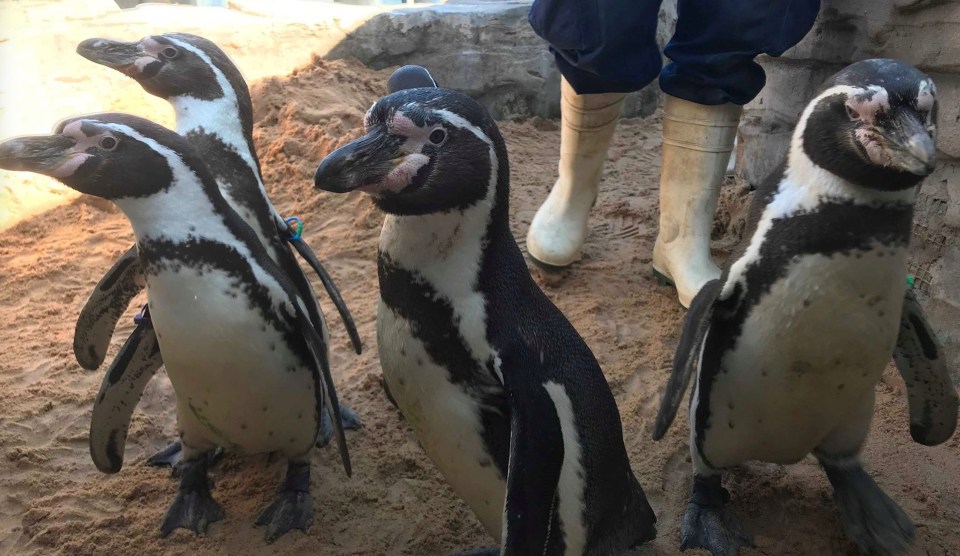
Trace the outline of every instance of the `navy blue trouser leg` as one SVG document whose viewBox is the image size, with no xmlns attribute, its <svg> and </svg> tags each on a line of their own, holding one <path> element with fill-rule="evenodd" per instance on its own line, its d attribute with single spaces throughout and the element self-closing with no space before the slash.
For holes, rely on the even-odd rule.
<svg viewBox="0 0 960 556">
<path fill-rule="evenodd" d="M 726 103 L 746 104 L 759 93 L 765 82 L 764 70 L 753 59 L 762 53 L 777 57 L 801 40 L 811 28 L 819 10 L 820 0 L 679 0 L 676 32 L 665 49 L 665 54 L 671 61 L 660 74 L 660 87 L 666 94 L 702 104 L 711 105 Z"/>
<path fill-rule="evenodd" d="M 655 38 L 660 0 L 536 0 L 530 10 L 528 19 L 535 32 L 550 44 L 561 72 L 578 94 L 636 91 L 649 84 L 660 72 L 662 60 Z"/>
<path fill-rule="evenodd" d="M 661 56 L 654 41 L 660 0 L 535 0 L 528 17 L 535 31 L 550 44 L 560 70 L 578 93 L 628 92 L 642 88 L 660 74 L 660 86 L 668 94 L 702 104 L 747 103 L 759 93 L 765 81 L 763 70 L 753 59 L 762 52 L 776 57 L 800 41 L 813 25 L 820 5 L 820 0 L 679 0 L 677 30 L 664 52 L 671 61 L 661 72 Z"/>
</svg>

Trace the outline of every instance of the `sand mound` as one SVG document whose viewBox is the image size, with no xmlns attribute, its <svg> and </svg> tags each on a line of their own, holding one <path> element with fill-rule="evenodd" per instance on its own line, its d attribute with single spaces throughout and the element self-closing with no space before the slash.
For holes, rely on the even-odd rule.
<svg viewBox="0 0 960 556">
<path fill-rule="evenodd" d="M 134 418 L 123 471 L 109 477 L 96 472 L 86 449 L 90 409 L 103 372 L 84 373 L 75 362 L 70 349 L 75 317 L 95 281 L 133 239 L 126 219 L 109 205 L 86 197 L 0 234 L 0 520 L 0 554 L 269 553 L 433 555 L 492 544 L 468 509 L 443 482 L 380 389 L 375 340 L 376 244 L 382 217 L 362 194 L 332 195 L 314 191 L 311 180 L 318 161 L 333 148 L 358 135 L 365 110 L 382 91 L 389 71 L 373 72 L 355 63 L 317 61 L 287 77 L 254 83 L 255 136 L 270 194 L 283 213 L 304 218 L 306 237 L 338 281 L 357 321 L 366 351 L 356 357 L 330 303 L 324 305 L 332 333 L 333 368 L 342 399 L 360 413 L 366 428 L 349 436 L 355 476 L 346 480 L 334 449 L 319 450 L 312 460 L 316 521 L 307 535 L 295 531 L 268 547 L 252 521 L 271 498 L 285 468 L 264 458 L 228 458 L 213 471 L 215 496 L 228 514 L 202 538 L 182 531 L 158 540 L 159 522 L 177 487 L 167 473 L 143 467 L 143 460 L 175 435 L 172 391 L 165 375 L 152 381 Z M 602 364 L 620 407 L 630 459 L 658 514 L 660 536 L 653 544 L 653 554 L 677 554 L 678 520 L 690 484 L 685 411 L 663 442 L 650 441 L 650 428 L 667 374 L 683 313 L 670 290 L 657 287 L 648 272 L 657 223 L 657 177 L 659 170 L 659 119 L 624 121 L 616 136 L 583 260 L 545 289 L 585 337 Z M 878 413 L 865 456 L 869 470 L 918 524 L 918 553 L 960 554 L 960 449 L 957 438 L 938 448 L 922 448 L 909 439 L 903 386 L 890 370 L 878 389 Z M 759 553 L 784 555 L 856 553 L 843 535 L 825 478 L 811 459 L 794 466 L 749 465 L 729 475 L 735 508 L 757 537 Z M 512 160 L 513 233 L 523 239 L 533 213 L 553 182 L 559 133 L 556 121 L 536 120 L 502 124 Z M 728 250 L 739 230 L 745 191 L 727 187 L 715 233 L 720 252 Z M 133 307 L 122 321 L 110 358 L 132 328 Z"/>
</svg>

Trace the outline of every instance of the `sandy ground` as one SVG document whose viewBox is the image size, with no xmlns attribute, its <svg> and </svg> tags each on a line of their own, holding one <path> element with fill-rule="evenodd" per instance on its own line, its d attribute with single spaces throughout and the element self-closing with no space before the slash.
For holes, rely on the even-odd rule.
<svg viewBox="0 0 960 556">
<path fill-rule="evenodd" d="M 366 107 L 382 92 L 387 72 L 372 72 L 356 64 L 318 61 L 291 76 L 254 83 L 256 140 L 270 194 L 282 213 L 304 217 L 307 239 L 336 278 L 359 326 L 366 351 L 356 357 L 330 303 L 324 304 L 332 331 L 332 361 L 341 399 L 361 413 L 365 428 L 348 434 L 355 475 L 347 480 L 332 449 L 319 450 L 313 457 L 313 494 L 318 512 L 308 533 L 293 532 L 268 547 L 253 521 L 277 488 L 285 466 L 264 457 L 228 458 L 213 471 L 214 495 L 228 514 L 203 537 L 180 531 L 163 540 L 158 537 L 159 523 L 178 486 L 166 472 L 144 467 L 143 460 L 170 440 L 175 432 L 172 388 L 162 373 L 150 384 L 132 423 L 124 469 L 112 477 L 96 472 L 86 449 L 90 410 L 103 373 L 81 371 L 70 349 L 76 314 L 99 276 L 133 240 L 128 222 L 112 205 L 86 197 L 14 226 L 0 236 L 0 554 L 108 554 L 153 553 L 431 555 L 491 544 L 473 515 L 442 480 L 380 388 L 375 336 L 376 246 L 382 216 L 362 194 L 332 195 L 313 190 L 311 177 L 323 154 L 356 134 Z M 678 523 L 690 483 L 685 409 L 664 441 L 652 442 L 650 432 L 683 315 L 672 291 L 656 285 L 648 270 L 656 230 L 659 119 L 623 121 L 611 151 L 583 260 L 544 288 L 595 350 L 620 407 L 631 464 L 659 516 L 659 537 L 640 551 L 645 554 L 678 554 Z M 889 368 L 878 390 L 877 412 L 864 460 L 870 472 L 918 524 L 917 554 L 960 554 L 960 448 L 957 437 L 937 448 L 924 448 L 910 441 L 903 384 Z M 745 554 L 855 554 L 842 531 L 825 478 L 813 459 L 791 466 L 752 464 L 730 472 L 727 480 L 736 510 L 756 537 L 758 548 Z M 521 239 L 554 178 L 559 131 L 557 121 L 533 120 L 502 125 L 512 161 L 513 232 Z M 717 253 L 725 254 L 738 235 L 745 192 L 732 185 L 726 188 L 715 234 Z M 110 358 L 133 327 L 134 306 L 122 322 Z M 127 102 L 144 113 L 132 95 Z"/>
</svg>

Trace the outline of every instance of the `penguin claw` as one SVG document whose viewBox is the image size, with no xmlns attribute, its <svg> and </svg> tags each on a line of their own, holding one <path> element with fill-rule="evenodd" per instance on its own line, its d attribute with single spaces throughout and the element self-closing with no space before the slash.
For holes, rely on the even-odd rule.
<svg viewBox="0 0 960 556">
<path fill-rule="evenodd" d="M 300 492 L 286 491 L 280 493 L 276 499 L 266 508 L 262 511 L 256 521 L 257 526 L 266 526 L 266 542 L 271 543 L 286 533 L 294 529 L 299 529 L 305 532 L 312 525 L 314 518 L 313 500 L 309 492 Z"/>
<path fill-rule="evenodd" d="M 695 481 L 693 497 L 687 505 L 681 525 L 681 551 L 691 548 L 702 548 L 707 550 L 714 556 L 738 556 L 742 547 L 755 547 L 752 536 L 742 530 L 735 515 L 725 505 L 730 495 L 720 485 L 720 476 L 706 478 L 696 477 Z"/>
<path fill-rule="evenodd" d="M 182 528 L 192 530 L 198 535 L 204 534 L 211 523 L 221 520 L 224 516 L 224 509 L 212 498 L 206 474 L 206 460 L 202 459 L 198 462 L 188 462 L 183 465 L 183 473 L 178 491 L 175 499 L 165 514 L 161 527 L 161 536 L 165 537 L 178 528 Z"/>
<path fill-rule="evenodd" d="M 190 529 L 198 535 L 204 534 L 211 523 L 221 520 L 225 516 L 222 508 L 208 493 L 194 491 L 188 492 L 180 491 L 168 510 L 161 525 L 161 536 L 165 537 L 178 528 Z"/>
<path fill-rule="evenodd" d="M 743 532 L 730 511 L 724 508 L 708 508 L 692 502 L 688 504 L 681 528 L 681 551 L 691 548 L 703 548 L 709 551 L 714 556 L 738 556 L 741 547 L 755 547 L 751 536 Z"/>
<path fill-rule="evenodd" d="M 824 465 L 829 480 L 834 488 L 834 499 L 841 513 L 845 530 L 848 536 L 864 554 L 900 554 L 908 551 L 915 538 L 915 526 L 900 506 L 881 489 L 861 466 L 842 468 Z"/>
<path fill-rule="evenodd" d="M 284 484 L 275 500 L 261 512 L 255 523 L 258 526 L 266 526 L 266 542 L 271 543 L 293 529 L 299 529 L 305 532 L 312 525 L 314 518 L 314 510 L 313 501 L 309 491 L 309 463 L 291 463 L 288 467 L 287 476 Z"/>
<path fill-rule="evenodd" d="M 319 447 L 325 447 L 330 443 L 334 435 L 334 431 L 331 419 L 328 412 L 324 411 L 321 416 L 320 435 L 316 445 Z M 360 418 L 357 413 L 348 407 L 340 404 L 340 412 L 342 424 L 345 430 L 358 430 L 362 428 L 362 424 Z"/>
</svg>

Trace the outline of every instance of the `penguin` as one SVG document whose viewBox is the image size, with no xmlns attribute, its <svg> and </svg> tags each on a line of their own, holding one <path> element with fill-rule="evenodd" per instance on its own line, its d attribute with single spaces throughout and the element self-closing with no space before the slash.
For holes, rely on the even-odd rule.
<svg viewBox="0 0 960 556">
<path fill-rule="evenodd" d="M 337 288 L 305 241 L 292 234 L 267 196 L 252 138 L 253 112 L 248 88 L 239 70 L 219 47 L 209 40 L 194 35 L 175 33 L 147 37 L 137 42 L 122 42 L 99 38 L 84 40 L 76 50 L 81 56 L 134 78 L 149 93 L 168 100 L 176 111 L 177 129 L 206 161 L 228 202 L 252 228 L 274 261 L 289 275 L 307 302 L 311 319 L 326 338 L 326 324 L 310 284 L 289 248 L 294 247 L 316 271 L 342 317 L 358 355 L 362 349 L 355 324 Z M 95 404 L 91 426 L 91 453 L 98 468 L 108 473 L 118 471 L 122 465 L 124 443 L 131 413 L 146 383 L 140 375 L 154 373 L 163 361 L 149 333 L 150 318 L 142 318 L 131 341 L 125 343 L 105 377 Z M 101 364 L 117 321 L 130 302 L 144 287 L 133 246 L 104 276 L 85 305 L 76 325 L 74 351 L 82 367 L 93 370 Z M 171 466 L 177 474 L 180 455 L 179 446 L 175 443 L 146 460 L 150 466 Z M 342 407 L 342 415 L 347 429 L 360 429 L 360 419 L 350 408 Z M 325 419 L 321 445 L 329 442 L 333 430 Z M 136 362 L 138 368 L 128 376 L 121 363 Z M 143 351 L 129 353 L 134 347 Z"/>
<path fill-rule="evenodd" d="M 424 450 L 456 492 L 469 505 L 487 532 L 502 545 L 472 554 L 617 554 L 655 537 L 656 518 L 630 466 L 623 441 L 620 414 L 597 361 L 580 335 L 533 281 L 509 226 L 509 167 L 505 143 L 492 119 L 477 102 L 455 91 L 431 86 L 399 90 L 378 100 L 365 115 L 365 135 L 333 152 L 321 162 L 314 178 L 317 188 L 331 192 L 364 191 L 386 215 L 378 249 L 379 302 L 377 316 L 378 346 L 385 382 Z"/>
<path fill-rule="evenodd" d="M 200 533 L 223 516 L 222 508 L 211 496 L 205 456 L 217 447 L 244 454 L 278 453 L 288 458 L 287 476 L 275 500 L 260 514 L 256 524 L 265 526 L 268 543 L 294 528 L 306 530 L 313 521 L 313 503 L 309 491 L 310 455 L 320 432 L 322 410 L 330 411 L 345 470 L 350 475 L 350 461 L 328 363 L 327 345 L 308 314 L 310 301 L 271 257 L 262 241 L 223 197 L 214 177 L 188 142 L 177 134 L 142 118 L 120 114 L 105 114 L 64 120 L 52 135 L 12 139 L 0 144 L 0 167 L 49 175 L 78 191 L 111 200 L 130 220 L 136 237 L 139 263 L 145 281 L 153 329 L 177 398 L 177 417 L 184 462 L 178 492 L 160 527 L 164 536 L 181 527 Z"/>
<path fill-rule="evenodd" d="M 936 90 L 933 81 L 908 63 L 883 58 L 856 62 L 829 78 L 802 112 L 782 166 L 756 191 L 743 243 L 731 257 L 719 279 L 709 282 L 696 296 L 685 319 L 670 377 L 653 432 L 654 440 L 662 437 L 671 423 L 690 378 L 696 376 L 690 403 L 690 448 L 693 465 L 693 491 L 681 524 L 681 548 L 705 548 L 715 555 L 734 555 L 753 542 L 727 506 L 729 495 L 721 485 L 721 470 L 751 460 L 788 464 L 814 454 L 832 486 L 847 535 L 866 554 L 898 554 L 908 549 L 916 534 L 910 518 L 865 472 L 859 456 L 869 430 L 874 406 L 874 388 L 893 354 L 910 390 L 911 432 L 920 443 L 934 445 L 951 437 L 957 424 L 957 392 L 952 386 L 935 336 L 907 284 L 907 252 L 917 188 L 935 166 Z"/>
</svg>

